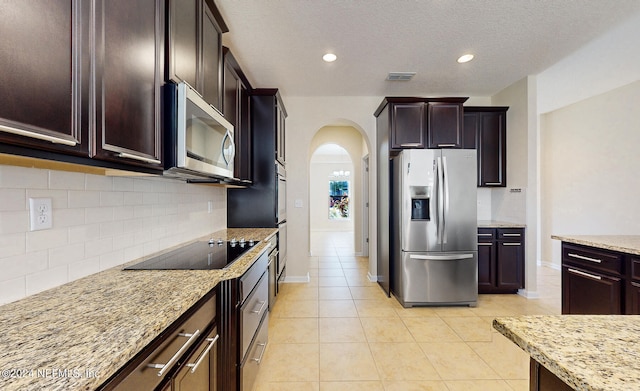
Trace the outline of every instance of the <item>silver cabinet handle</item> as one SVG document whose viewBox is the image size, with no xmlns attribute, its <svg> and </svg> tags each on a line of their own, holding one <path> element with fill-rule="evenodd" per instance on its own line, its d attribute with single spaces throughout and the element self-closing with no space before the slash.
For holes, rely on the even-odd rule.
<svg viewBox="0 0 640 391">
<path fill-rule="evenodd" d="M 586 277 L 597 280 L 602 280 L 602 277 L 597 275 L 590 274 L 588 273 L 582 272 L 578 270 L 570 268 L 568 268 L 568 271 L 572 273 Z"/>
<path fill-rule="evenodd" d="M 455 144 L 439 144 L 436 146 L 441 147 L 454 147 L 457 145 Z"/>
<path fill-rule="evenodd" d="M 258 358 L 253 358 L 250 360 L 257 362 L 258 366 L 260 364 L 266 350 L 266 342 L 264 343 L 257 342 L 256 345 L 261 347 L 263 348 Z"/>
<path fill-rule="evenodd" d="M 0 125 L 0 130 L 9 133 L 32 138 L 38 139 L 46 141 L 57 144 L 61 144 L 70 146 L 74 146 L 78 143 L 74 140 L 70 140 L 59 137 L 52 136 L 39 133 L 11 127 L 4 125 Z"/>
<path fill-rule="evenodd" d="M 147 368 L 148 367 L 156 369 L 160 369 L 157 375 L 162 377 L 166 371 L 173 366 L 178 359 L 187 348 L 193 343 L 200 333 L 199 329 L 192 334 L 186 333 L 179 333 L 178 336 L 183 337 L 188 337 L 189 339 L 182 346 L 169 360 L 166 364 L 159 364 L 153 363 L 147 364 Z"/>
<path fill-rule="evenodd" d="M 504 247 L 505 246 L 519 246 L 523 245 L 519 242 L 515 243 L 502 243 Z"/>
<path fill-rule="evenodd" d="M 519 233 L 505 233 L 503 234 L 502 235 L 502 236 L 507 237 L 521 237 L 521 234 Z"/>
<path fill-rule="evenodd" d="M 491 246 L 494 244 L 490 243 L 478 243 L 478 246 Z"/>
<path fill-rule="evenodd" d="M 485 185 L 502 185 L 502 182 L 486 182 Z"/>
<path fill-rule="evenodd" d="M 118 153 L 117 157 L 132 159 L 145 162 L 148 163 L 159 164 L 162 162 L 159 160 L 145 157 L 133 154 L 121 152 L 122 153 Z"/>
<path fill-rule="evenodd" d="M 423 145 L 420 143 L 403 143 L 401 144 L 400 145 L 400 146 L 405 147 L 417 147 Z"/>
<path fill-rule="evenodd" d="M 568 253 L 568 256 L 574 258 L 588 261 L 596 263 L 602 263 L 602 260 L 594 258 L 592 258 L 576 254 L 572 253 Z"/>
<path fill-rule="evenodd" d="M 478 233 L 477 236 L 482 237 L 489 237 L 493 236 L 493 234 L 489 233 Z"/>
<path fill-rule="evenodd" d="M 218 334 L 213 338 L 207 338 L 206 340 L 210 342 L 209 344 L 195 363 L 190 363 L 186 364 L 187 367 L 191 367 L 191 368 L 190 372 L 194 374 L 198 367 L 204 359 L 208 354 L 213 346 L 215 345 L 219 338 L 219 334 Z"/>
<path fill-rule="evenodd" d="M 257 314 L 261 313 L 263 309 L 267 303 L 268 301 L 265 300 L 265 301 L 260 302 L 259 300 L 256 305 L 257 308 L 257 305 L 260 305 L 260 308 L 256 310 L 254 306 L 254 310 L 251 311 L 251 313 Z"/>
</svg>

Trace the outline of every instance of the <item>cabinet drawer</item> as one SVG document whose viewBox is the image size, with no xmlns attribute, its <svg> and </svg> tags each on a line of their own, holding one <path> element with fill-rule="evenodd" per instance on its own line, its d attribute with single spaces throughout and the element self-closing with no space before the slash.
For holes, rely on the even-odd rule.
<svg viewBox="0 0 640 391">
<path fill-rule="evenodd" d="M 262 359 L 265 352 L 268 341 L 268 325 L 269 317 L 265 316 L 247 355 L 247 356 L 241 366 L 240 373 L 240 379 L 241 383 L 240 388 L 241 391 L 251 391 L 257 377 Z"/>
<path fill-rule="evenodd" d="M 562 269 L 562 314 L 622 314 L 622 282 L 620 278 L 613 277 L 587 270 L 565 265 Z"/>
<path fill-rule="evenodd" d="M 569 264 L 593 270 L 598 270 L 610 273 L 618 274 L 622 274 L 622 254 L 606 250 L 583 246 L 563 243 L 562 250 L 562 260 L 563 264 Z"/>
<path fill-rule="evenodd" d="M 498 228 L 497 231 L 498 240 L 505 241 L 516 241 L 520 242 L 524 240 L 524 230 L 519 228 Z"/>
<path fill-rule="evenodd" d="M 496 237 L 496 230 L 493 228 L 478 228 L 478 242 L 482 242 L 484 243 L 493 241 Z"/>
<path fill-rule="evenodd" d="M 240 324 L 242 325 L 241 336 L 242 339 L 241 344 L 242 348 L 241 353 L 241 357 L 244 357 L 264 315 L 268 308 L 268 299 L 269 295 L 268 288 L 268 277 L 267 273 L 264 273 L 256 288 L 245 302 L 241 308 L 241 317 Z"/>
</svg>

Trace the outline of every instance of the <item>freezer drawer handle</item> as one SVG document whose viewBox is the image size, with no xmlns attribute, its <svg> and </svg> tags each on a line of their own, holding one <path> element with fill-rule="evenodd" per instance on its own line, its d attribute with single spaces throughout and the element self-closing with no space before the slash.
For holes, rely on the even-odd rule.
<svg viewBox="0 0 640 391">
<path fill-rule="evenodd" d="M 207 338 L 206 340 L 210 343 L 200 356 L 195 363 L 188 363 L 186 366 L 191 368 L 190 372 L 193 374 L 204 359 L 208 354 L 213 346 L 215 345 L 219 338 L 219 334 L 218 334 L 213 338 Z"/>
<path fill-rule="evenodd" d="M 187 348 L 193 343 L 200 334 L 200 329 L 191 334 L 187 333 L 179 333 L 178 336 L 183 337 L 187 337 L 189 338 L 185 343 L 170 359 L 166 364 L 159 364 L 153 363 L 147 364 L 147 368 L 148 367 L 161 370 L 157 373 L 158 377 L 163 376 L 166 371 L 173 366 L 173 365 Z"/>
<path fill-rule="evenodd" d="M 568 253 L 569 258 L 570 257 L 588 261 L 596 263 L 602 263 L 602 260 L 588 257 L 572 253 Z"/>
<path fill-rule="evenodd" d="M 264 300 L 266 301 L 258 301 L 256 304 L 256 308 L 259 304 L 261 306 L 256 310 L 254 306 L 254 310 L 251 311 L 251 313 L 257 314 L 261 313 L 268 301 Z"/>
<path fill-rule="evenodd" d="M 421 255 L 411 254 L 410 253 L 409 258 L 413 259 L 430 260 L 455 260 L 468 259 L 473 258 L 473 254 L 446 255 Z"/>
<path fill-rule="evenodd" d="M 602 280 L 602 277 L 600 276 L 595 275 L 583 272 L 570 268 L 568 268 L 568 271 L 572 273 L 576 274 L 593 279 L 598 280 Z"/>
<path fill-rule="evenodd" d="M 261 362 L 263 358 L 264 354 L 266 350 L 266 341 L 265 343 L 257 342 L 256 345 L 261 347 L 263 348 L 258 358 L 252 358 L 251 360 L 256 362 L 259 365 Z"/>
</svg>

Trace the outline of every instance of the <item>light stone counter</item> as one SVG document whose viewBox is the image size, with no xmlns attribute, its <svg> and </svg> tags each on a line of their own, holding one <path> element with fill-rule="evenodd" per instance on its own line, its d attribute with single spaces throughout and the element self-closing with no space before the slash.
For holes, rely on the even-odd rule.
<svg viewBox="0 0 640 391">
<path fill-rule="evenodd" d="M 529 316 L 495 319 L 493 323 L 494 328 L 511 340 L 538 362 L 567 384 L 577 390 L 588 391 L 621 391 L 640 390 L 640 316 L 624 315 L 566 315 L 562 316 Z"/>
<path fill-rule="evenodd" d="M 588 246 L 631 254 L 640 255 L 640 235 L 552 235 L 551 238 L 563 241 L 564 242 Z"/>
<path fill-rule="evenodd" d="M 216 238 L 229 239 L 235 237 L 261 241 L 225 270 L 122 270 L 122 268 L 141 261 L 141 259 L 89 276 L 0 307 L 0 390 L 92 390 L 99 386 L 221 281 L 241 276 L 267 247 L 265 240 L 277 232 L 274 228 L 259 229 L 230 229 L 219 231 L 200 239 Z"/>
<path fill-rule="evenodd" d="M 526 224 L 507 222 L 492 220 L 478 220 L 476 225 L 480 228 L 526 228 Z"/>
</svg>

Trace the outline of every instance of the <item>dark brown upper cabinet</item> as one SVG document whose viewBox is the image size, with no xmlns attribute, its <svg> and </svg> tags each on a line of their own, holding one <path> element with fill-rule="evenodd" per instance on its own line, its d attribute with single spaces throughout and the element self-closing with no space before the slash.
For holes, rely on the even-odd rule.
<svg viewBox="0 0 640 391">
<path fill-rule="evenodd" d="M 88 35 L 89 7 L 85 2 L 69 0 L 44 0 L 32 1 L 12 0 L 3 2 L 0 8 L 0 115 L 0 143 L 86 157 L 89 153 L 88 121 L 89 57 L 81 55 L 87 50 L 88 41 L 81 38 Z"/>
<path fill-rule="evenodd" d="M 390 134 L 389 147 L 390 151 L 398 152 L 403 149 L 412 148 L 462 148 L 463 114 L 462 104 L 469 98 L 423 98 L 401 97 L 386 97 L 373 115 L 377 117 L 388 117 L 388 126 Z"/>
<path fill-rule="evenodd" d="M 161 159 L 160 88 L 164 66 L 164 0 L 158 0 L 97 0 L 89 2 L 79 0 L 23 1 L 5 1 L 0 9 L 0 51 L 1 81 L 0 98 L 0 151 L 12 154 L 123 170 L 159 173 L 162 169 Z"/>
<path fill-rule="evenodd" d="M 242 180 L 250 181 L 252 177 L 251 125 L 250 122 L 250 92 L 252 88 L 250 84 L 229 48 L 223 47 L 224 66 L 223 89 L 223 113 L 226 119 L 234 125 L 234 139 L 236 147 L 236 153 L 234 163 L 234 176 Z"/>
<path fill-rule="evenodd" d="M 464 107 L 464 117 L 463 148 L 477 148 L 478 187 L 506 187 L 506 113 L 509 107 Z"/>
<path fill-rule="evenodd" d="M 167 37 L 168 48 L 167 53 L 168 57 L 167 78 L 175 82 L 186 82 L 202 95 L 207 102 L 222 111 L 222 90 L 223 69 L 222 34 L 229 30 L 212 0 L 168 0 Z"/>
<path fill-rule="evenodd" d="M 94 55 L 96 64 L 95 97 L 95 139 L 94 158 L 115 161 L 126 161 L 127 164 L 147 166 L 162 170 L 162 147 L 161 104 L 160 89 L 164 73 L 163 39 L 164 33 L 164 2 L 160 0 L 97 0 L 96 5 L 95 32 L 96 42 Z"/>
</svg>

